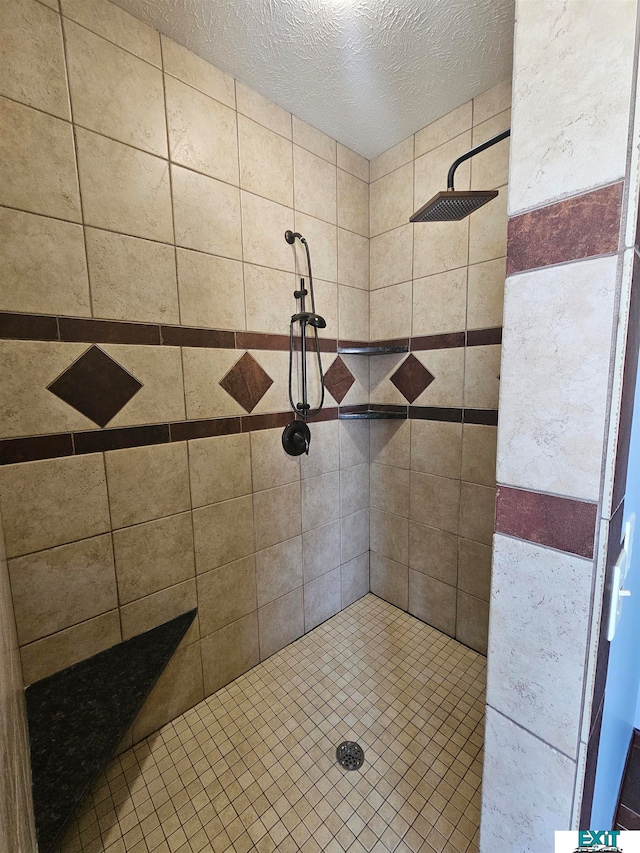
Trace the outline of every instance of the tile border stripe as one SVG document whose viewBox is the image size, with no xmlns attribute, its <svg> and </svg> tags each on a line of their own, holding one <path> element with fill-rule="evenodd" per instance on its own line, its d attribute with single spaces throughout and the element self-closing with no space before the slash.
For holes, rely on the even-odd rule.
<svg viewBox="0 0 640 853">
<path fill-rule="evenodd" d="M 512 536 L 586 558 L 593 558 L 597 518 L 597 504 L 566 497 L 562 497 L 518 489 L 499 485 L 497 490 L 496 505 L 496 532 Z"/>
</svg>

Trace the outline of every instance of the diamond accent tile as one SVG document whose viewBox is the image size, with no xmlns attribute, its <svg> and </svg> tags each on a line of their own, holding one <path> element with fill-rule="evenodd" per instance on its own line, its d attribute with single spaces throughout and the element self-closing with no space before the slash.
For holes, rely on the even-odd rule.
<svg viewBox="0 0 640 853">
<path fill-rule="evenodd" d="M 248 412 L 251 412 L 262 398 L 274 381 L 247 351 L 243 356 L 237 361 L 219 383 L 225 391 Z"/>
<path fill-rule="evenodd" d="M 413 403 L 435 379 L 434 375 L 412 354 L 410 354 L 391 377 L 391 381 L 409 402 Z"/>
<path fill-rule="evenodd" d="M 338 355 L 325 374 L 325 387 L 338 403 L 340 404 L 354 383 L 356 379 L 339 355 Z"/>
<path fill-rule="evenodd" d="M 138 392 L 144 385 L 140 382 L 101 349 L 93 345 L 56 379 L 46 389 L 101 427 L 105 426 Z"/>
</svg>

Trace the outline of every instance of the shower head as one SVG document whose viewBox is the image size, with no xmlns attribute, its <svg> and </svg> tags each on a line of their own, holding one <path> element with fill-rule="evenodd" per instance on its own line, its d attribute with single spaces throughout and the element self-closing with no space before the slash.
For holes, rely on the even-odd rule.
<svg viewBox="0 0 640 853">
<path fill-rule="evenodd" d="M 287 230 L 284 235 L 285 239 L 288 244 L 293 245 L 297 237 L 304 245 L 306 242 L 305 238 L 298 232 L 292 232 L 291 230 Z"/>
<path fill-rule="evenodd" d="M 411 222 L 459 221 L 464 218 L 497 196 L 498 190 L 476 191 L 462 191 L 449 190 L 438 193 L 428 202 L 410 217 Z"/>
<path fill-rule="evenodd" d="M 292 316 L 291 322 L 301 321 L 318 329 L 326 328 L 326 320 L 318 314 L 306 312 L 302 312 Z"/>
</svg>

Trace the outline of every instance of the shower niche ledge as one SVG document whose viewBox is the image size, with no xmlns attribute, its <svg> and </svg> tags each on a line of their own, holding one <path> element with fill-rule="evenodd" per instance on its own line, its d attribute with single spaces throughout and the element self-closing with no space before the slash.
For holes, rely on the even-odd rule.
<svg viewBox="0 0 640 853">
<path fill-rule="evenodd" d="M 382 355 L 387 354 L 405 353 L 409 352 L 409 343 L 397 343 L 391 342 L 388 344 L 375 342 L 370 344 L 340 344 L 337 349 L 338 354 Z"/>
<path fill-rule="evenodd" d="M 341 407 L 339 410 L 338 418 L 344 420 L 367 419 L 391 419 L 406 420 L 408 416 L 408 411 L 406 406 L 382 405 L 370 405 L 366 406 Z"/>
</svg>

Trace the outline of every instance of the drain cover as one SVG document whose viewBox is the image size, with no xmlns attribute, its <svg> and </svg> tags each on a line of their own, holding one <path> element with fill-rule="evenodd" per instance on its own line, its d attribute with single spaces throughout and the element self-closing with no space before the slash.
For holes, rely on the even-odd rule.
<svg viewBox="0 0 640 853">
<path fill-rule="evenodd" d="M 338 746 L 336 752 L 336 757 L 339 764 L 344 768 L 348 770 L 355 770 L 360 768 L 364 762 L 364 751 L 358 743 L 349 741 L 345 741 Z"/>
</svg>

